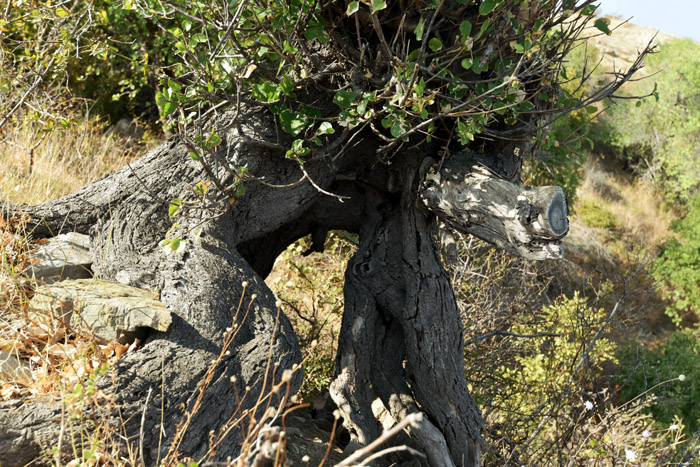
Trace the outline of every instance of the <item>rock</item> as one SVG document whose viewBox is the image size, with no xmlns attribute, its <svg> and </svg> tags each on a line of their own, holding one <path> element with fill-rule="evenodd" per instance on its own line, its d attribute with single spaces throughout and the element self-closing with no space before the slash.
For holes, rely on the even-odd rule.
<svg viewBox="0 0 700 467">
<path fill-rule="evenodd" d="M 326 454 L 329 445 L 331 432 L 319 429 L 314 420 L 307 416 L 290 415 L 285 418 L 285 430 L 287 434 L 287 456 L 292 466 L 320 465 Z M 342 461 L 342 452 L 334 440 L 324 465 L 334 465 Z M 337 441 L 337 433 L 335 438 Z"/>
<path fill-rule="evenodd" d="M 90 267 L 92 263 L 92 257 L 90 253 L 90 238 L 86 235 L 71 232 L 54 237 L 46 245 L 42 245 L 31 257 L 37 259 L 38 263 L 32 266 L 32 273 L 34 278 L 43 280 L 50 283 L 57 280 L 69 278 L 74 279 L 92 278 Z"/>
<path fill-rule="evenodd" d="M 153 292 L 117 283 L 90 279 L 63 281 L 59 283 L 39 286 L 35 292 L 31 307 L 34 311 L 47 316 L 60 319 L 71 327 L 76 328 L 86 325 L 91 328 L 96 336 L 107 341 L 118 339 L 124 344 L 144 335 L 147 328 L 166 332 L 172 321 L 172 316 L 168 309 L 154 296 Z"/>
<path fill-rule="evenodd" d="M 119 139 L 127 150 L 136 148 L 143 137 L 145 133 L 145 128 L 139 127 L 137 122 L 130 118 L 122 118 L 106 132 L 106 135 L 112 135 Z"/>
<path fill-rule="evenodd" d="M 17 380 L 22 381 L 32 381 L 32 375 L 30 370 L 20 358 L 16 355 L 0 349 L 0 380 L 5 381 Z"/>
</svg>

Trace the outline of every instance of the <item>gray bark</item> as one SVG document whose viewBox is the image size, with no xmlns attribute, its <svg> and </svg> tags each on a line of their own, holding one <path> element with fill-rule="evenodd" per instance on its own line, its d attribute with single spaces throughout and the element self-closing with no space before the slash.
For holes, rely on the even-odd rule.
<svg viewBox="0 0 700 467">
<path fill-rule="evenodd" d="M 266 181 L 247 180 L 245 195 L 214 217 L 199 205 L 183 223 L 191 226 L 207 218 L 197 239 L 194 231 L 182 234 L 187 243 L 186 250 L 166 256 L 158 244 L 172 226 L 167 207 L 174 197 L 195 202 L 190 186 L 207 178 L 206 170 L 188 157 L 186 148 L 175 141 L 166 142 L 135 163 L 67 197 L 35 206 L 2 206 L 5 213 L 21 208 L 33 215 L 35 234 L 49 236 L 68 231 L 89 233 L 96 277 L 156 291 L 174 317 L 167 332 L 150 332 L 139 351 L 127 353 L 100 384 L 117 402 L 127 434 L 139 434 L 141 415 L 145 413 L 143 442 L 147 466 L 164 457 L 184 409 L 195 405 L 199 384 L 221 349 L 242 296 L 246 302 L 256 295 L 250 312 L 225 359 L 214 371 L 211 385 L 179 449 L 182 454 L 198 460 L 209 450 L 209 431 L 219 429 L 238 410 L 232 377 L 236 377 L 239 390 L 249 385 L 252 396 L 244 401 L 245 410 L 287 370 L 300 362 L 300 351 L 291 326 L 283 315 L 276 319 L 275 298 L 261 279 L 270 271 L 276 257 L 294 240 L 312 233 L 314 250 L 320 250 L 327 229 L 344 229 L 360 234 L 361 244 L 346 272 L 344 314 L 336 366 L 337 377 L 330 390 L 354 438 L 365 446 L 379 436 L 380 428 L 372 413 L 371 402 L 378 397 L 396 421 L 420 411 L 425 422 L 409 431 L 422 447 L 430 467 L 480 465 L 480 412 L 468 392 L 464 373 L 462 325 L 454 294 L 434 242 L 438 216 L 449 225 L 478 233 L 513 252 L 528 252 L 563 235 L 555 196 L 531 196 L 522 208 L 520 187 L 498 179 L 518 180 L 520 157 L 512 148 L 505 154 L 480 155 L 478 160 L 496 174 L 482 184 L 485 195 L 467 206 L 457 199 L 474 192 L 473 159 L 459 154 L 423 182 L 421 166 L 430 148 L 402 155 L 391 165 L 378 164 L 375 154 L 380 142 L 369 133 L 359 137 L 352 153 L 331 163 L 319 158 L 303 166 L 319 188 L 344 196 L 343 200 L 323 194 L 305 179 L 297 164 L 277 149 L 291 143 L 278 137 L 274 120 L 261 109 L 247 110 L 241 128 L 218 131 L 225 139 L 210 169 L 226 184 L 232 181 L 221 161 L 236 166 L 245 165 L 253 175 Z M 10 459 L 2 465 L 22 465 L 28 453 L 37 456 L 41 433 L 17 416 L 23 408 L 4 408 L 0 413 L 0 450 Z M 524 241 L 524 250 L 507 241 L 511 224 L 493 226 L 507 217 L 502 213 L 549 206 L 553 206 L 543 221 L 525 223 L 535 241 Z M 216 461 L 236 454 L 243 434 L 235 429 L 209 459 Z M 290 381 L 292 393 L 298 389 L 300 373 Z M 484 223 L 474 222 L 473 212 L 483 213 Z M 160 453 L 161 416 L 166 429 Z M 153 395 L 147 408 L 143 406 L 149 390 Z M 501 201 L 506 211 L 494 209 Z M 273 371 L 265 365 L 271 357 Z"/>
<path fill-rule="evenodd" d="M 429 168 L 420 192 L 423 203 L 450 226 L 456 230 L 474 235 L 526 259 L 539 260 L 554 258 L 558 259 L 563 256 L 563 247 L 560 241 L 568 231 L 568 207 L 566 197 L 560 187 L 551 186 L 526 189 L 500 178 L 488 167 L 479 162 L 473 154 L 460 154 Z"/>
<path fill-rule="evenodd" d="M 331 395 L 344 413 L 346 426 L 363 444 L 377 437 L 380 428 L 372 416 L 371 405 L 373 399 L 378 396 L 395 419 L 399 420 L 411 413 L 422 412 L 428 416 L 419 428 L 410 430 L 410 434 L 422 444 L 430 466 L 480 466 L 481 439 L 480 434 L 481 416 L 467 389 L 464 373 L 462 324 L 452 289 L 433 240 L 436 225 L 434 219 L 416 206 L 415 191 L 418 172 L 408 159 L 401 177 L 405 184 L 398 207 L 378 197 L 365 206 L 364 223 L 360 232 L 362 242 L 347 268 L 345 289 L 346 305 L 340 337 L 336 371 L 338 375 L 331 388 Z"/>
<path fill-rule="evenodd" d="M 191 408 L 198 395 L 198 385 L 219 353 L 242 297 L 245 309 L 253 294 L 257 296 L 230 349 L 230 353 L 216 369 L 211 385 L 180 447 L 182 454 L 199 460 L 209 449 L 209 431 L 219 429 L 237 410 L 251 409 L 259 395 L 268 393 L 272 383 L 280 380 L 283 370 L 292 368 L 302 361 L 297 341 L 288 319 L 282 315 L 278 323 L 274 296 L 257 273 L 237 250 L 237 243 L 273 232 L 313 201 L 317 191 L 306 183 L 286 190 L 266 190 L 253 185 L 238 207 L 204 224 L 198 241 L 191 233 L 187 238 L 187 247 L 183 252 L 166 255 L 158 244 L 173 223 L 168 214 L 169 201 L 177 197 L 186 198 L 192 184 L 207 178 L 204 171 L 188 157 L 186 148 L 168 141 L 132 165 L 67 197 L 36 206 L 5 206 L 5 213 L 21 208 L 33 215 L 35 234 L 52 235 L 67 231 L 90 233 L 95 274 L 99 279 L 127 281 L 131 285 L 156 291 L 173 316 L 173 321 L 167 332 L 151 332 L 140 350 L 126 354 L 102 382 L 102 389 L 112 395 L 126 425 L 124 431 L 138 438 L 142 412 L 146 414 L 143 439 L 145 464 L 150 465 L 166 451 L 185 408 Z M 37 447 L 51 445 L 43 436 L 46 430 L 36 431 L 19 417 L 18 407 L 0 411 L 0 450 L 4 456 L 3 465 L 23 465 L 27 457 L 42 457 Z M 252 170 L 258 170 L 284 184 L 300 176 L 293 163 L 260 151 L 242 151 L 234 155 Z M 242 434 L 235 429 L 211 459 L 220 460 L 236 453 Z M 231 379 L 235 375 L 241 397 L 247 385 L 251 393 L 239 409 Z M 273 134 L 273 123 L 252 118 L 248 121 Z M 299 388 L 301 373 L 297 372 L 290 382 L 292 394 Z M 162 416 L 165 433 L 161 453 L 157 452 Z M 54 420 L 54 444 L 58 437 L 60 420 Z M 247 126 L 250 136 L 270 137 Z M 153 394 L 148 407 L 143 407 L 149 389 Z M 273 396 L 272 405 L 279 404 L 279 396 Z M 265 363 L 271 355 L 273 361 L 268 369 Z M 276 169 L 260 168 L 265 162 Z M 56 403 L 54 409 L 60 411 L 60 404 Z"/>
</svg>

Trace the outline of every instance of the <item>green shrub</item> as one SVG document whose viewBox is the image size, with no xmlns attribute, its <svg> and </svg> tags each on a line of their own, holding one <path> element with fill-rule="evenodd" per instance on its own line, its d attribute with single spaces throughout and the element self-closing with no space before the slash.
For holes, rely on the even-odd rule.
<svg viewBox="0 0 700 467">
<path fill-rule="evenodd" d="M 690 433 L 697 431 L 700 427 L 700 336 L 696 330 L 683 330 L 675 332 L 668 342 L 658 349 L 649 350 L 637 342 L 623 351 L 621 357 L 621 368 L 619 374 L 628 376 L 622 376 L 620 394 L 625 402 L 647 391 L 656 396 L 656 402 L 651 408 L 651 412 L 662 429 L 674 424 L 674 416 L 680 416 Z"/>
<path fill-rule="evenodd" d="M 577 214 L 580 220 L 590 227 L 599 229 L 603 229 L 611 231 L 615 229 L 617 225 L 617 218 L 610 209 L 608 205 L 601 201 L 597 202 L 588 198 L 578 204 Z"/>
<path fill-rule="evenodd" d="M 665 311 L 678 326 L 684 317 L 691 313 L 700 314 L 700 194 L 691 201 L 687 216 L 673 224 L 673 230 L 678 234 L 678 238 L 669 240 L 664 246 L 654 265 L 653 272 L 654 277 L 665 285 L 663 296 L 672 303 Z"/>
<path fill-rule="evenodd" d="M 623 100 L 613 107 L 605 121 L 610 125 L 612 144 L 626 160 L 636 165 L 653 180 L 669 202 L 686 203 L 700 187 L 700 143 L 697 137 L 700 125 L 700 47 L 689 39 L 680 39 L 664 43 L 657 54 L 647 57 L 647 67 L 654 76 L 658 90 L 658 102 L 654 103 L 653 98 L 646 103 L 632 100 Z M 643 80 L 631 92 L 638 94 L 647 92 L 654 84 Z"/>
<path fill-rule="evenodd" d="M 488 462 L 497 465 L 504 461 L 495 451 L 501 451 L 500 456 L 509 456 L 516 445 L 520 461 L 540 465 L 550 459 L 552 452 L 558 453 L 563 463 L 570 454 L 565 451 L 566 439 L 581 428 L 586 416 L 591 412 L 584 403 L 596 400 L 592 389 L 606 362 L 615 362 L 616 345 L 603 334 L 598 334 L 605 322 L 607 315 L 604 309 L 590 306 L 582 296 L 575 294 L 570 298 L 561 295 L 552 305 L 545 306 L 534 315 L 519 313 L 513 316 L 514 324 L 507 330 L 512 334 L 499 341 L 479 343 L 468 347 L 467 368 L 471 359 L 478 359 L 480 365 L 488 367 L 487 383 L 474 386 L 474 394 L 484 411 L 494 452 Z M 499 350 L 488 359 L 480 356 L 495 345 Z"/>
</svg>

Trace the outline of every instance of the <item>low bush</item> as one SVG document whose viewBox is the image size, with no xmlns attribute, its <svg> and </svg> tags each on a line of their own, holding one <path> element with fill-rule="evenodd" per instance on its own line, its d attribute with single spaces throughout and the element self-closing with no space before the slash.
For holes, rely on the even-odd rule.
<svg viewBox="0 0 700 467">
<path fill-rule="evenodd" d="M 700 332 L 688 329 L 675 332 L 665 344 L 655 349 L 648 349 L 641 344 L 636 342 L 628 346 L 621 354 L 621 365 L 619 373 L 620 395 L 624 402 L 633 399 L 638 395 L 647 392 L 653 395 L 653 403 L 649 409 L 655 420 L 657 429 L 666 429 L 676 423 L 675 417 L 680 416 L 689 434 L 696 432 L 700 427 Z"/>
<path fill-rule="evenodd" d="M 654 266 L 653 273 L 654 277 L 664 285 L 663 297 L 671 302 L 666 312 L 678 326 L 687 318 L 692 321 L 697 321 L 700 314 L 700 261 L 700 194 L 689 204 L 687 216 L 673 223 L 673 229 L 676 233 L 677 237 L 666 242 Z"/>
<path fill-rule="evenodd" d="M 680 39 L 667 42 L 660 46 L 658 53 L 648 57 L 646 64 L 651 73 L 655 73 L 653 79 L 643 80 L 631 88 L 630 93 L 642 94 L 653 88 L 658 89 L 658 103 L 651 99 L 646 102 L 631 100 L 617 101 L 604 120 L 609 129 L 610 146 L 628 162 L 637 168 L 640 173 L 652 180 L 670 203 L 686 204 L 700 187 L 700 147 L 697 137 L 700 126 L 700 95 L 697 91 L 700 86 L 700 47 L 689 39 Z"/>
<path fill-rule="evenodd" d="M 616 229 L 617 219 L 615 215 L 603 200 L 584 199 L 577 205 L 577 211 L 578 219 L 583 222 L 589 227 L 597 229 L 603 229 L 609 231 L 613 231 Z"/>
</svg>

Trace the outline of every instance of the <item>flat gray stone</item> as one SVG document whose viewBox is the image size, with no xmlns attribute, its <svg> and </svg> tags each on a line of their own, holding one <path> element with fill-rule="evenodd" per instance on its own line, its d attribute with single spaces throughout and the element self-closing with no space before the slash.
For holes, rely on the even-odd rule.
<svg viewBox="0 0 700 467">
<path fill-rule="evenodd" d="M 86 324 L 96 336 L 107 341 L 118 339 L 124 342 L 132 341 L 148 328 L 160 331 L 166 331 L 173 320 L 170 311 L 155 297 L 153 292 L 117 283 L 92 279 L 82 279 L 78 280 L 67 280 L 52 284 L 39 286 L 35 292 L 31 307 L 35 312 L 52 318 L 59 319 L 76 329 Z"/>
<path fill-rule="evenodd" d="M 89 278 L 93 276 L 90 269 L 93 259 L 90 253 L 90 238 L 86 235 L 71 232 L 54 237 L 46 244 L 41 246 L 32 256 L 40 261 L 32 266 L 32 274 L 34 278 L 50 282 L 67 278 L 76 279 Z"/>
</svg>

